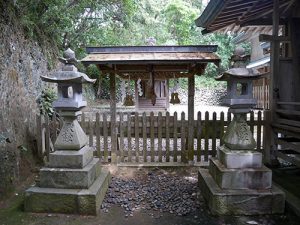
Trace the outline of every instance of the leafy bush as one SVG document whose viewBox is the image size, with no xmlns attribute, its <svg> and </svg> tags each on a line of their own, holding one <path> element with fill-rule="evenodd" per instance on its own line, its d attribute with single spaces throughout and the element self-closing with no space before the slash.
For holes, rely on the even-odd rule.
<svg viewBox="0 0 300 225">
<path fill-rule="evenodd" d="M 37 101 L 39 105 L 40 113 L 43 115 L 48 115 L 51 119 L 52 115 L 53 117 L 54 111 L 52 104 L 53 102 L 57 97 L 56 93 L 53 89 L 47 88 L 43 90 L 42 90 L 41 94 L 38 98 Z"/>
</svg>

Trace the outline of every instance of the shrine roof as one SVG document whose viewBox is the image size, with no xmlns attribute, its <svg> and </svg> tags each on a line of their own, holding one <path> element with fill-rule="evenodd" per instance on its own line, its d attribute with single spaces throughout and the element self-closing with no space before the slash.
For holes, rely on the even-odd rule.
<svg viewBox="0 0 300 225">
<path fill-rule="evenodd" d="M 88 54 L 81 62 L 85 65 L 96 64 L 101 71 L 108 72 L 115 72 L 121 76 L 129 73 L 140 77 L 152 71 L 156 73 L 160 73 L 160 76 L 167 78 L 172 76 L 183 77 L 188 74 L 189 76 L 192 72 L 200 74 L 203 73 L 207 63 L 212 63 L 219 64 L 220 58 L 214 53 L 218 50 L 216 45 L 192 45 L 188 46 L 126 46 L 104 47 L 87 47 L 86 50 Z"/>
</svg>

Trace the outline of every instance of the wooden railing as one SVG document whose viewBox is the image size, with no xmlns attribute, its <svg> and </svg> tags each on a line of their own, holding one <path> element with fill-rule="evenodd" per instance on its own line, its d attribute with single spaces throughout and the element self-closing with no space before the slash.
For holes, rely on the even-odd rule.
<svg viewBox="0 0 300 225">
<path fill-rule="evenodd" d="M 206 113 L 197 112 L 197 118 L 191 123 L 187 122 L 185 112 L 179 114 L 176 112 L 171 116 L 168 111 L 163 115 L 160 111 L 156 117 L 153 112 L 149 113 L 121 113 L 117 114 L 116 128 L 117 141 L 117 149 L 111 149 L 111 132 L 110 115 L 107 113 L 98 113 L 90 115 L 82 114 L 80 119 L 80 123 L 89 138 L 89 144 L 94 150 L 95 155 L 100 158 L 103 162 L 110 162 L 113 151 L 117 154 L 117 162 L 181 162 L 185 163 L 190 162 L 207 162 L 209 158 L 216 155 L 217 147 L 223 144 L 222 139 L 224 133 L 228 125 L 232 118 L 232 114 L 221 112 L 221 114 L 205 112 Z M 37 120 L 40 127 L 38 136 L 41 141 L 39 141 L 39 150 L 40 156 L 44 155 L 47 157 L 49 152 L 53 151 L 53 144 L 60 128 L 61 124 L 55 117 L 51 120 L 38 116 Z M 247 120 L 257 142 L 257 150 L 261 151 L 263 148 L 263 135 L 264 117 L 261 111 L 254 113 L 248 113 Z M 193 131 L 190 141 L 188 133 L 189 129 Z M 190 123 L 193 128 L 189 128 Z M 188 146 L 193 146 L 189 150 Z"/>
</svg>

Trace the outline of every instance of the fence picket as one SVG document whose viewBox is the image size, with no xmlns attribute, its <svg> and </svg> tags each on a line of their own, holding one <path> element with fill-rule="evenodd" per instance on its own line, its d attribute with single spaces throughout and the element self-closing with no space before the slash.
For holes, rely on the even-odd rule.
<svg viewBox="0 0 300 225">
<path fill-rule="evenodd" d="M 160 111 L 158 114 L 158 158 L 159 162 L 162 162 L 162 123 L 163 125 L 162 120 L 162 114 Z"/>
<path fill-rule="evenodd" d="M 204 160 L 207 161 L 208 161 L 209 149 L 209 113 L 207 110 L 205 113 L 205 131 L 204 144 L 205 146 L 204 151 L 205 149 Z"/>
<path fill-rule="evenodd" d="M 38 158 L 41 159 L 43 158 L 43 151 L 42 142 L 43 138 L 42 131 L 43 130 L 42 125 L 42 116 L 40 115 L 36 115 L 36 120 L 37 128 L 36 132 L 37 144 L 38 149 L 37 154 Z"/>
<path fill-rule="evenodd" d="M 166 162 L 170 162 L 170 113 L 168 112 L 166 112 L 166 127 L 165 125 L 166 131 L 166 138 L 165 136 L 166 140 Z"/>
<path fill-rule="evenodd" d="M 47 161 L 49 160 L 50 148 L 50 140 L 51 142 L 50 135 L 50 127 L 49 118 L 47 114 L 45 117 L 45 150 Z"/>
<path fill-rule="evenodd" d="M 223 144 L 223 140 L 224 130 L 224 112 L 222 111 L 220 115 L 220 146 L 224 145 Z"/>
<path fill-rule="evenodd" d="M 250 126 L 250 130 L 253 135 L 254 133 L 254 113 L 252 110 L 250 113 L 250 123 L 249 121 L 250 125 L 249 123 Z"/>
<path fill-rule="evenodd" d="M 96 147 L 97 155 L 99 158 L 100 159 L 101 159 L 101 155 L 100 142 L 100 115 L 97 111 L 96 116 L 95 132 L 96 138 Z"/>
<path fill-rule="evenodd" d="M 135 112 L 135 162 L 138 162 L 139 160 L 139 117 L 138 112 Z"/>
<path fill-rule="evenodd" d="M 142 120 L 142 124 L 143 140 L 143 161 L 146 162 L 147 162 L 147 154 L 148 156 L 147 151 L 147 121 L 146 112 L 143 112 Z"/>
<path fill-rule="evenodd" d="M 174 129 L 173 133 L 174 131 L 173 136 L 173 161 L 176 162 L 177 162 L 178 149 L 177 148 L 177 140 L 178 136 L 177 131 L 178 133 L 177 124 L 177 112 L 174 112 Z"/>
<path fill-rule="evenodd" d="M 107 118 L 107 114 L 105 111 L 103 114 L 103 135 L 104 143 L 103 141 L 104 147 L 103 145 L 104 157 L 104 162 L 108 162 L 108 127 Z"/>
<path fill-rule="evenodd" d="M 216 123 L 217 117 L 216 112 L 213 112 L 212 125 L 212 132 L 211 136 L 212 140 L 212 151 L 211 153 L 214 158 L 216 154 L 216 131 L 217 133 Z"/>
<path fill-rule="evenodd" d="M 132 145 L 131 142 L 131 113 L 127 113 L 127 131 L 128 147 L 128 153 L 127 151 L 128 157 L 128 161 L 131 162 Z"/>
<path fill-rule="evenodd" d="M 201 112 L 199 111 L 197 115 L 197 160 L 198 162 L 201 161 L 201 157 L 202 153 L 201 150 L 202 149 L 201 142 L 202 128 L 201 119 Z"/>
<path fill-rule="evenodd" d="M 187 160 L 186 143 L 186 138 L 185 121 L 185 114 L 183 111 L 181 114 L 181 162 L 185 162 L 186 164 Z"/>
<path fill-rule="evenodd" d="M 120 152 L 120 161 L 123 162 L 124 162 L 124 115 L 122 111 L 120 114 L 120 120 L 119 124 L 120 128 L 120 142 L 119 146 L 120 150 L 119 148 Z"/>
<path fill-rule="evenodd" d="M 263 112 L 259 111 L 257 117 L 257 150 L 260 151 L 261 151 L 261 139 L 262 141 L 261 137 L 261 135 L 262 117 L 261 119 L 262 115 L 262 113 Z"/>
<path fill-rule="evenodd" d="M 154 141 L 154 114 L 152 111 L 150 114 L 150 150 L 151 158 L 151 162 L 155 162 Z"/>
<path fill-rule="evenodd" d="M 93 136 L 93 131 L 92 122 L 90 118 L 88 124 L 89 131 L 89 135 L 88 133 L 89 139 L 89 147 L 92 147 L 93 145 L 93 138 L 94 134 Z"/>
</svg>

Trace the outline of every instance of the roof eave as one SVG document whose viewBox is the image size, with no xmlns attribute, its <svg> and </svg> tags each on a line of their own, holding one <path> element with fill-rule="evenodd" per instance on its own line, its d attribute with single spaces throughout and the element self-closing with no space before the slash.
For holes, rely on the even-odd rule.
<svg viewBox="0 0 300 225">
<path fill-rule="evenodd" d="M 195 21 L 196 26 L 200 27 L 207 28 L 208 26 L 222 10 L 224 6 L 226 1 L 222 0 L 213 0 L 215 1 L 210 1 L 203 12 Z"/>
</svg>

